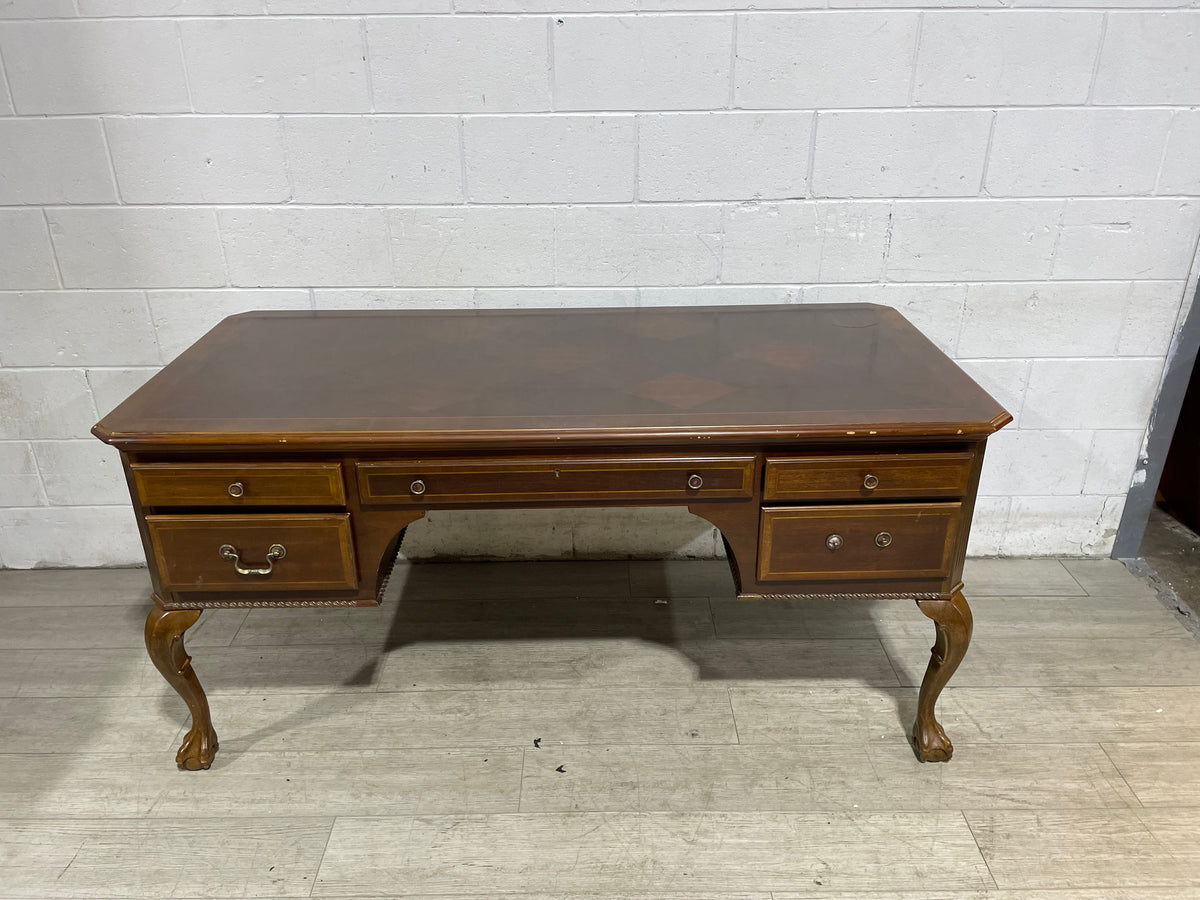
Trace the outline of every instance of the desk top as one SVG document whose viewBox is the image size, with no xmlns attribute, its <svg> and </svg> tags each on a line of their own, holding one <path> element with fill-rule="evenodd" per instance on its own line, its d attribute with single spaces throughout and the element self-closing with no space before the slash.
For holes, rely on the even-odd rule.
<svg viewBox="0 0 1200 900">
<path fill-rule="evenodd" d="M 1012 419 L 1007 412 L 896 311 L 874 304 L 491 311 L 327 311 L 253 312 L 227 318 L 96 425 L 92 432 L 105 441 L 130 450 L 197 448 L 428 448 L 571 446 L 700 440 L 715 443 L 811 438 L 988 435 Z"/>
</svg>

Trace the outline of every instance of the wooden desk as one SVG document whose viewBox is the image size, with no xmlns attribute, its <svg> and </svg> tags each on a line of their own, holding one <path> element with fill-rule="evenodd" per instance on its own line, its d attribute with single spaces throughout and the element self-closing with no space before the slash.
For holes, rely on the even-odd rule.
<svg viewBox="0 0 1200 900">
<path fill-rule="evenodd" d="M 431 509 L 602 506 L 683 506 L 716 526 L 724 537 L 739 597 L 750 599 L 912 598 L 935 624 L 936 640 L 920 693 L 913 735 L 920 760 L 949 760 L 953 749 L 933 711 L 937 698 L 967 650 L 973 624 L 960 580 L 986 437 L 1012 418 L 899 314 L 885 307 L 857 304 L 728 308 L 411 312 L 256 312 L 228 318 L 94 427 L 94 434 L 121 451 L 154 588 L 145 634 L 151 660 L 188 704 L 194 722 L 176 757 L 181 769 L 208 768 L 218 747 L 207 701 L 184 646 L 183 635 L 206 608 L 376 606 L 406 527 Z"/>
</svg>

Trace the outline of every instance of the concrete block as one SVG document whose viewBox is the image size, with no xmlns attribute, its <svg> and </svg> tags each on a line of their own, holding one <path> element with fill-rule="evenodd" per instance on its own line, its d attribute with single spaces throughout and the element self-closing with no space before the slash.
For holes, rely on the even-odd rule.
<svg viewBox="0 0 1200 900">
<path fill-rule="evenodd" d="M 123 364 L 157 365 L 160 358 L 144 294 L 140 292 L 87 291 L 71 292 L 0 293 L 0 320 L 6 324 L 0 335 L 0 358 L 5 366 L 67 366 Z"/>
<path fill-rule="evenodd" d="M 187 82 L 173 21 L 115 19 L 87 21 L 41 21 L 11 22 L 0 25 L 0 53 L 4 60 L 8 82 L 17 111 L 25 115 L 95 113 L 182 112 L 190 110 Z"/>
<path fill-rule="evenodd" d="M 488 559 L 531 558 L 538 559 L 568 559 L 573 557 L 572 511 L 552 509 L 518 509 L 514 510 L 437 510 L 429 512 L 407 530 L 401 550 L 402 558 L 413 559 L 447 558 Z"/>
<path fill-rule="evenodd" d="M 785 109 L 907 106 L 915 53 L 919 14 L 914 11 L 747 13 L 738 19 L 734 106 L 741 108 L 776 108 Z"/>
<path fill-rule="evenodd" d="M 393 288 L 318 290 L 314 291 L 314 305 L 317 310 L 392 309 L 431 310 L 442 309 L 465 309 L 474 307 L 475 289 L 465 287 L 461 288 L 397 289 Z"/>
<path fill-rule="evenodd" d="M 720 272 L 721 236 L 721 207 L 715 206 L 640 205 L 621 206 L 564 207 L 557 210 L 556 281 L 564 285 L 695 285 L 716 281 Z"/>
<path fill-rule="evenodd" d="M 281 120 L 276 118 L 201 116 L 197 117 L 128 117 L 107 119 L 105 125 L 113 163 L 123 200 L 129 203 L 247 203 L 288 201 L 291 197 L 283 147 Z"/>
<path fill-rule="evenodd" d="M 720 279 L 726 283 L 803 283 L 870 281 L 878 279 L 883 265 L 888 236 L 890 205 L 876 202 L 823 202 L 801 201 L 786 203 L 749 203 L 730 207 L 726 214 L 724 252 Z"/>
<path fill-rule="evenodd" d="M 812 188 L 814 196 L 844 197 L 977 196 L 983 174 L 993 113 L 987 110 L 905 111 L 852 111 L 818 113 Z"/>
<path fill-rule="evenodd" d="M 4 546 L 4 564 L 11 568 L 27 569 L 31 568 L 123 566 L 144 564 L 145 558 L 132 509 L 128 504 L 117 506 L 51 507 L 28 509 L 0 509 L 0 546 Z"/>
<path fill-rule="evenodd" d="M 202 208 L 60 208 L 46 211 L 51 233 L 65 288 L 100 288 L 214 286 L 226 284 L 226 275 L 214 211 Z"/>
<path fill-rule="evenodd" d="M 958 364 L 969 376 L 995 399 L 1014 417 L 1015 421 L 1005 428 L 1015 428 L 1020 426 L 1020 414 L 1024 401 L 1030 377 L 1031 361 L 1022 359 L 959 359 Z"/>
<path fill-rule="evenodd" d="M 254 310 L 291 310 L 312 308 L 308 290 L 222 290 L 217 291 L 153 291 L 148 293 L 149 308 L 163 363 L 171 361 L 227 316 Z"/>
<path fill-rule="evenodd" d="M 639 118 L 639 163 L 638 182 L 640 199 L 662 201 L 772 199 L 803 198 L 806 194 L 813 115 L 806 112 L 716 112 L 647 115 Z"/>
<path fill-rule="evenodd" d="M 464 145 L 466 178 L 472 202 L 512 203 L 633 201 L 635 194 L 637 134 L 634 116 L 503 116 L 471 117 L 464 121 Z"/>
<path fill-rule="evenodd" d="M 86 118 L 64 119 L 0 119 L 0 204 L 102 203 L 115 201 L 117 196 L 104 145 L 104 138 L 99 120 Z"/>
<path fill-rule="evenodd" d="M 684 507 L 669 508 L 607 508 L 571 510 L 573 541 L 573 557 L 579 559 L 663 558 L 678 559 L 710 559 L 714 557 L 718 540 L 716 529 L 708 522 L 689 513 Z"/>
<path fill-rule="evenodd" d="M 1153 192 L 1172 115 L 1171 110 L 1041 109 L 999 110 L 996 119 L 985 189 L 992 196 L 1143 195 Z"/>
<path fill-rule="evenodd" d="M 1129 305 L 1118 341 L 1117 356 L 1166 356 L 1175 332 L 1178 317 L 1183 305 L 1186 283 L 1181 282 L 1135 282 L 1130 285 Z"/>
<path fill-rule="evenodd" d="M 895 202 L 886 272 L 889 279 L 904 281 L 1040 279 L 1049 276 L 1062 205 L 1060 201 L 1010 201 L 973 200 L 934 202 Z"/>
<path fill-rule="evenodd" d="M 547 20 L 541 18 L 397 17 L 366 20 L 373 91 L 377 110 L 399 112 L 502 112 L 541 111 L 551 109 Z"/>
<path fill-rule="evenodd" d="M 988 439 L 984 468 L 979 489 L 983 495 L 1078 495 L 1082 491 L 1092 446 L 1093 432 L 1088 430 L 1061 430 L 1029 431 L 1006 428 Z"/>
<path fill-rule="evenodd" d="M 177 16 L 200 15 L 254 15 L 263 13 L 263 0 L 76 0 L 80 16 Z"/>
<path fill-rule="evenodd" d="M 360 22 L 350 18 L 324 18 L 270 19 L 246 17 L 183 19 L 178 22 L 193 101 L 197 112 L 357 112 L 371 109 Z"/>
<path fill-rule="evenodd" d="M 1123 506 L 1124 497 L 1108 497 L 1096 495 L 1083 495 L 1072 497 L 1013 497 L 1001 551 L 1002 556 L 1105 556 L 1111 552 Z"/>
<path fill-rule="evenodd" d="M 47 225 L 40 209 L 0 209 L 0 246 L 6 248 L 0 254 L 0 289 L 41 289 L 58 287 L 58 278 Z"/>
<path fill-rule="evenodd" d="M 117 450 L 93 438 L 88 440 L 38 441 L 33 446 L 50 505 L 68 506 L 117 505 L 129 502 L 129 492 Z"/>
<path fill-rule="evenodd" d="M 552 284 L 554 271 L 554 211 L 546 208 L 523 208 L 519 206 L 464 206 L 453 209 L 399 209 L 389 211 L 389 226 L 396 285 L 422 287 L 504 284 Z"/>
<path fill-rule="evenodd" d="M 259 0 L 265 2 L 267 12 L 274 14 L 315 14 L 322 15 L 345 14 L 395 14 L 448 13 L 454 10 L 453 0 Z"/>
<path fill-rule="evenodd" d="M 869 302 L 888 306 L 898 311 L 944 352 L 952 356 L 957 355 L 960 330 L 967 293 L 967 285 L 943 284 L 857 284 L 853 285 L 815 285 L 804 288 L 803 299 L 804 303 L 840 303 Z"/>
<path fill-rule="evenodd" d="M 1022 417 L 1022 428 L 1086 428 L 1108 430 L 1133 430 L 1146 428 L 1164 362 L 1159 359 L 1044 359 L 1033 361 Z"/>
<path fill-rule="evenodd" d="M 1200 231 L 1200 201 L 1150 198 L 1074 199 L 1068 201 L 1062 223 L 1062 233 L 1054 256 L 1053 274 L 1054 278 L 1128 278 L 1132 274 L 1140 278 L 1180 280 L 1188 277 L 1197 235 Z"/>
<path fill-rule="evenodd" d="M 474 291 L 473 306 L 482 309 L 531 309 L 572 308 L 615 308 L 632 307 L 638 305 L 638 293 L 637 289 L 593 288 L 561 288 L 539 289 L 515 288 L 487 288 Z"/>
<path fill-rule="evenodd" d="M 392 283 L 388 242 L 387 211 L 376 208 L 273 207 L 262 208 L 222 209 L 218 213 L 232 285 L 240 286 L 293 286 L 386 285 Z"/>
<path fill-rule="evenodd" d="M 554 209 L 533 207 L 462 207 L 451 209 L 399 209 L 390 211 L 389 223 L 396 284 L 412 286 L 511 285 L 551 285 L 554 278 Z"/>
<path fill-rule="evenodd" d="M 991 11 L 929 9 L 924 14 L 912 102 L 926 105 L 1081 104 L 1086 102 L 1100 42 L 1103 14 L 1098 12 Z"/>
<path fill-rule="evenodd" d="M 1115 105 L 1162 104 L 1190 105 L 1200 103 L 1200 10 L 1159 11 L 1110 12 L 1103 46 L 1100 55 L 1092 99 L 1094 103 Z"/>
<path fill-rule="evenodd" d="M 958 350 L 964 357 L 1026 357 L 1109 356 L 1114 354 L 1130 302 L 1130 284 L 1126 282 L 1042 282 L 1038 283 L 972 284 L 967 290 L 966 309 Z"/>
<path fill-rule="evenodd" d="M 1157 187 L 1157 193 L 1200 195 L 1200 110 L 1175 110 Z"/>
<path fill-rule="evenodd" d="M 415 117 L 295 117 L 284 118 L 288 166 L 294 187 L 294 200 L 306 203 L 455 203 L 463 201 L 462 169 L 457 118 L 429 116 Z"/>
<path fill-rule="evenodd" d="M 644 1 L 639 5 L 639 0 L 454 0 L 457 12 L 514 13 L 545 12 L 549 13 L 582 12 L 586 13 L 636 11 L 640 8 L 646 8 Z M 689 1 L 688 8 L 696 8 Z"/>
<path fill-rule="evenodd" d="M 0 443 L 0 507 L 22 507 L 43 506 L 48 503 L 40 478 L 31 445 L 27 442 L 5 441 Z"/>
<path fill-rule="evenodd" d="M 137 367 L 123 368 L 88 369 L 86 375 L 87 383 L 91 389 L 99 419 L 104 417 L 132 394 L 159 371 L 159 367 Z M 52 437 L 57 435 L 45 435 Z"/>
<path fill-rule="evenodd" d="M 48 370 L 0 370 L 0 440 L 18 440 L 56 438 L 82 438 L 88 436 L 97 416 L 83 371 L 78 369 Z"/>
<path fill-rule="evenodd" d="M 976 501 L 967 552 L 969 557 L 992 556 L 999 555 L 1003 541 L 1004 531 L 1007 524 L 1011 502 L 1010 497 L 991 497 L 979 496 Z"/>
<path fill-rule="evenodd" d="M 1134 471 L 1137 465 L 1142 447 L 1144 435 L 1144 430 L 1095 431 L 1082 493 L 1093 494 L 1124 495 L 1130 489 Z"/>
<path fill-rule="evenodd" d="M 638 290 L 638 306 L 665 306 L 777 305 L 796 304 L 802 302 L 804 288 L 797 286 L 773 285 L 737 285 L 710 284 L 701 286 L 665 287 L 643 287 Z"/>
<path fill-rule="evenodd" d="M 559 110 L 674 110 L 723 108 L 729 104 L 733 31 L 733 16 L 598 16 L 554 18 L 552 36 L 554 59 L 554 104 Z"/>
<path fill-rule="evenodd" d="M 32 18 L 41 19 L 64 18 L 76 18 L 78 13 L 74 5 L 74 0 L 3 0 L 0 4 L 0 19 L 15 19 Z"/>
</svg>

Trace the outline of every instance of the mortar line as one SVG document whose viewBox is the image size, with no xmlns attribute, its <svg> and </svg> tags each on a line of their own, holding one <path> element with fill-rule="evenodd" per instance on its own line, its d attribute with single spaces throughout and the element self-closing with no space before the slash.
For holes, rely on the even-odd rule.
<svg viewBox="0 0 1200 900">
<path fill-rule="evenodd" d="M 103 116 L 98 118 L 101 129 L 102 144 L 118 205 L 124 205 L 124 201 L 123 196 L 115 168 L 115 163 L 111 147 L 110 138 L 107 129 L 107 118 Z"/>
<path fill-rule="evenodd" d="M 362 46 L 362 55 L 365 68 L 365 78 L 368 95 L 368 99 L 371 113 L 375 113 L 377 109 L 374 90 L 371 57 L 368 39 L 366 17 L 358 19 Z"/>
<path fill-rule="evenodd" d="M 1109 17 L 1107 9 L 1102 17 L 1099 38 L 1087 95 L 1084 106 L 1089 107 L 1094 106 L 1094 93 L 1097 81 L 1106 38 Z"/>
<path fill-rule="evenodd" d="M 66 289 L 56 245 L 53 239 L 53 234 L 48 216 L 48 212 L 46 207 L 42 207 L 41 212 L 46 234 L 50 247 L 59 289 Z"/>
<path fill-rule="evenodd" d="M 189 109 L 192 113 L 196 112 L 190 79 L 189 67 L 182 38 L 181 20 L 177 19 L 174 22 L 174 29 L 184 80 Z"/>
</svg>

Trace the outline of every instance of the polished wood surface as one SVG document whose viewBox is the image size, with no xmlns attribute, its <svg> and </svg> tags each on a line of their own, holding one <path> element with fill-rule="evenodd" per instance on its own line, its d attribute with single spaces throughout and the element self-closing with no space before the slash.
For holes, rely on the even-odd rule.
<svg viewBox="0 0 1200 900">
<path fill-rule="evenodd" d="M 895 310 L 870 304 L 750 307 L 428 312 L 254 312 L 228 318 L 99 423 L 96 435 L 120 447 L 205 446 L 333 446 L 463 447 L 504 441 L 559 446 L 603 440 L 863 438 L 988 435 L 1010 419 L 1007 413 Z"/>
<path fill-rule="evenodd" d="M 914 598 L 938 623 L 937 665 L 922 687 L 915 743 L 923 759 L 950 758 L 932 715 L 937 696 L 969 642 L 961 575 L 987 436 L 1011 420 L 1006 412 L 897 312 L 870 304 L 750 307 L 524 311 L 251 313 L 228 318 L 95 426 L 95 435 L 120 448 L 161 613 L 217 608 L 375 606 L 380 600 L 405 529 L 434 509 L 596 506 L 681 506 L 716 526 L 725 542 L 737 596 L 748 599 Z M 167 619 L 151 651 L 176 669 L 170 636 L 184 619 Z M 194 744 L 212 729 L 209 721 L 181 750 L 181 765 L 198 766 Z M 191 705 L 200 683 L 177 674 L 167 678 Z"/>
</svg>

